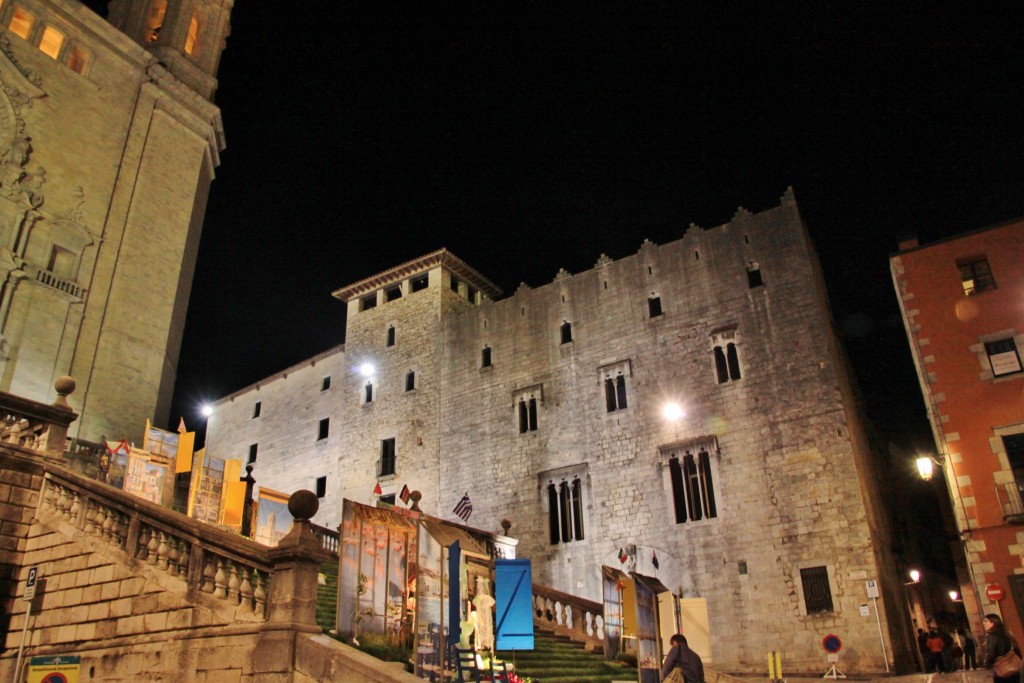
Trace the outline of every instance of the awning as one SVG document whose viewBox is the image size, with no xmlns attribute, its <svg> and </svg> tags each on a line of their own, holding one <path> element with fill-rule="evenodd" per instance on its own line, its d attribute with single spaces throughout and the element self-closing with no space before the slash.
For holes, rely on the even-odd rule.
<svg viewBox="0 0 1024 683">
<path fill-rule="evenodd" d="M 455 542 L 459 542 L 461 551 L 470 555 L 486 560 L 491 559 L 485 544 L 460 527 L 446 524 L 438 520 L 422 518 L 421 523 L 431 536 L 444 547 L 448 547 Z"/>
</svg>

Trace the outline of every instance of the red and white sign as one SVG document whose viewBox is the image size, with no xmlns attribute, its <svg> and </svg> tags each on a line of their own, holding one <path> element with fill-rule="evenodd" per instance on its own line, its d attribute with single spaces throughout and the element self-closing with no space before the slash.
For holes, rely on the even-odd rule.
<svg viewBox="0 0 1024 683">
<path fill-rule="evenodd" d="M 988 585 L 985 590 L 986 595 L 992 602 L 999 602 L 1005 595 L 1003 588 L 999 585 L 994 583 Z"/>
</svg>

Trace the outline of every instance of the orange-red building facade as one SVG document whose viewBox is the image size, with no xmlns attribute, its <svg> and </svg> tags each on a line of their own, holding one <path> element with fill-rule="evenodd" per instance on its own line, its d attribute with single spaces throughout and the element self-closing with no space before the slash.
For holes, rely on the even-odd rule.
<svg viewBox="0 0 1024 683">
<path fill-rule="evenodd" d="M 1024 509 L 1021 502 L 1024 485 L 1024 287 L 1024 218 L 921 247 L 915 240 L 901 244 L 890 265 L 935 440 L 938 461 L 942 464 L 965 555 L 966 571 L 961 580 L 965 606 L 975 634 L 981 634 L 981 614 L 1000 613 L 1011 632 L 1023 633 L 1024 595 Z M 941 520 L 936 520 L 936 532 L 941 532 Z M 995 600 L 1000 587 L 1005 596 Z"/>
</svg>

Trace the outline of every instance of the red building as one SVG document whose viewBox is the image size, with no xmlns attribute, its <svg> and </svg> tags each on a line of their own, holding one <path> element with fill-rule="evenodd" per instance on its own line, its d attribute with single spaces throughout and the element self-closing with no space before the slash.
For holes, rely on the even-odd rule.
<svg viewBox="0 0 1024 683">
<path fill-rule="evenodd" d="M 981 614 L 992 612 L 1001 614 L 1011 632 L 1024 633 L 1024 509 L 1021 502 L 1024 489 L 1024 370 L 1024 218 L 921 247 L 916 239 L 900 244 L 900 252 L 891 258 L 891 270 L 935 440 L 934 462 L 942 466 L 965 556 L 958 559 L 964 604 L 975 634 L 981 633 Z"/>
</svg>

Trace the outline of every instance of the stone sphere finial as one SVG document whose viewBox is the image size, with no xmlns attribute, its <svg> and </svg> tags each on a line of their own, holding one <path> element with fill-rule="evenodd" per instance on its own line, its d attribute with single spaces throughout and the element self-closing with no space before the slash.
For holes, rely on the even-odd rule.
<svg viewBox="0 0 1024 683">
<path fill-rule="evenodd" d="M 69 407 L 67 400 L 67 396 L 74 392 L 76 388 L 76 382 L 71 376 L 61 376 L 54 382 L 54 387 L 58 395 L 53 404 L 59 407 Z"/>
<path fill-rule="evenodd" d="M 410 492 L 410 498 L 412 502 L 410 509 L 414 511 L 420 511 L 419 503 L 422 498 L 422 494 L 419 490 L 414 490 Z"/>
<path fill-rule="evenodd" d="M 503 518 L 500 523 L 500 527 L 501 526 L 505 535 L 507 536 L 512 525 L 511 521 L 506 518 Z"/>
<path fill-rule="evenodd" d="M 314 492 L 304 489 L 294 492 L 290 497 L 288 503 L 288 508 L 289 512 L 296 521 L 305 521 L 311 519 L 317 512 L 319 508 L 319 500 Z"/>
</svg>

